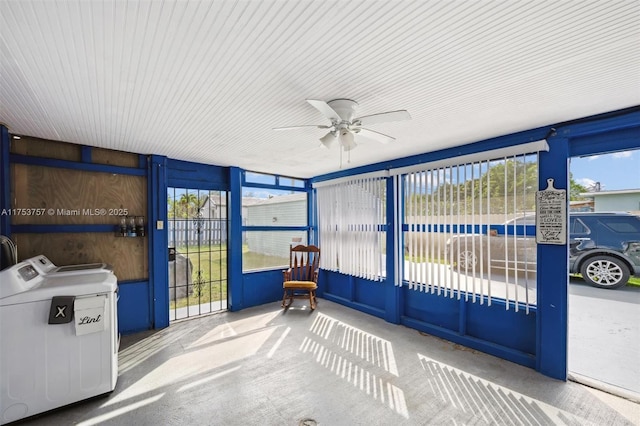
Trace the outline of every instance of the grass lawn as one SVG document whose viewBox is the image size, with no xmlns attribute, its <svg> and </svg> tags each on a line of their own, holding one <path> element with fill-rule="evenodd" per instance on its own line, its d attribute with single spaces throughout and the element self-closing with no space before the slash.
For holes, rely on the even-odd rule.
<svg viewBox="0 0 640 426">
<path fill-rule="evenodd" d="M 628 285 L 639 286 L 640 288 L 640 277 L 631 277 L 628 282 Z"/>
<path fill-rule="evenodd" d="M 181 298 L 176 301 L 170 301 L 170 309 L 209 303 L 215 301 L 226 300 L 227 296 L 227 245 L 214 245 L 212 246 L 202 246 L 178 247 L 177 252 L 188 256 L 193 266 L 192 276 L 193 282 L 193 293 L 188 297 Z M 244 244 L 243 249 L 243 270 L 260 269 L 284 265 L 288 265 L 289 259 L 275 256 L 269 256 L 249 251 L 248 245 Z"/>
<path fill-rule="evenodd" d="M 227 296 L 227 249 L 226 245 L 213 245 L 211 246 L 202 246 L 178 247 L 176 252 L 188 256 L 192 263 L 193 267 L 192 274 L 193 286 L 193 290 L 189 297 L 180 298 L 176 301 L 170 300 L 170 309 L 209 303 L 215 301 L 226 300 Z"/>
</svg>

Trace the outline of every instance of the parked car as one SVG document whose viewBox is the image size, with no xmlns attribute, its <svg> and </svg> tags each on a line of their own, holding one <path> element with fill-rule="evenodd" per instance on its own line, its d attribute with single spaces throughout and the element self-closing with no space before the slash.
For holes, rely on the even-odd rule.
<svg viewBox="0 0 640 426">
<path fill-rule="evenodd" d="M 640 216 L 623 213 L 579 212 L 570 214 L 568 226 L 569 238 L 569 273 L 580 273 L 587 283 L 596 287 L 613 289 L 625 286 L 631 275 L 640 276 Z M 469 234 L 454 235 L 447 243 L 448 248 L 453 255 L 453 262 L 464 272 L 480 271 L 481 263 L 484 271 L 489 267 L 536 273 L 536 253 L 535 232 L 531 232 L 531 226 L 535 226 L 535 215 L 526 215 L 505 223 L 504 230 L 512 234 L 506 236 L 491 232 L 487 235 Z M 529 232 L 525 232 L 528 226 Z"/>
</svg>

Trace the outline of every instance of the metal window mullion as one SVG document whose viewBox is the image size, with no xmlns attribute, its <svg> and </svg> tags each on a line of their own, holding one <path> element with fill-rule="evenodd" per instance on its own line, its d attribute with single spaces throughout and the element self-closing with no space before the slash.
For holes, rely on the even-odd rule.
<svg viewBox="0 0 640 426">
<path fill-rule="evenodd" d="M 408 219 L 409 226 L 407 229 L 407 234 L 409 238 L 409 261 L 407 262 L 409 266 L 409 288 L 413 289 L 417 288 L 416 272 L 415 255 L 416 233 L 415 227 L 416 217 L 415 205 L 416 187 L 416 174 L 412 173 L 410 182 L 411 188 L 409 192 L 409 221 Z"/>
<path fill-rule="evenodd" d="M 449 186 L 449 198 L 448 202 L 449 206 L 449 214 L 447 218 L 447 233 L 446 231 L 445 236 L 452 234 L 454 222 L 454 190 L 453 179 L 454 173 L 453 168 L 454 166 L 449 166 L 449 172 L 450 180 L 451 182 Z M 449 290 L 449 297 L 452 298 L 454 297 L 454 272 L 450 268 L 448 284 Z M 449 263 L 453 261 L 452 257 L 451 247 L 448 251 L 449 260 L 447 257 L 447 253 L 445 253 L 445 263 L 449 264 Z M 455 166 L 457 170 L 459 166 Z"/>
<path fill-rule="evenodd" d="M 383 275 L 383 264 L 382 255 L 383 253 L 382 248 L 383 240 L 382 236 L 385 235 L 382 230 L 387 228 L 383 227 L 386 223 L 384 212 L 386 206 L 383 201 L 387 198 L 382 194 L 386 194 L 387 180 L 390 178 L 382 178 L 378 180 L 377 187 L 376 206 L 378 214 L 377 217 L 377 221 L 375 229 L 375 240 L 377 249 L 376 256 L 376 271 L 380 277 L 380 281 L 382 281 Z M 388 277 L 388 273 L 385 271 L 384 276 Z M 396 239 L 400 237 L 396 235 Z M 399 217 L 395 216 L 397 220 Z"/>
<path fill-rule="evenodd" d="M 382 279 L 381 271 L 378 268 L 379 241 L 377 237 L 377 230 L 380 223 L 380 216 L 378 199 L 379 193 L 379 186 L 380 179 L 374 179 L 372 183 L 372 189 L 373 193 L 372 198 L 372 217 L 373 221 L 370 226 L 370 230 L 372 251 L 372 257 L 371 261 L 372 269 L 376 282 Z"/>
<path fill-rule="evenodd" d="M 456 214 L 457 218 L 457 233 L 459 238 L 461 233 L 460 230 L 461 225 L 460 214 L 460 200 L 461 202 L 460 193 L 460 166 L 456 166 L 456 195 L 457 199 L 456 200 L 457 210 Z M 461 297 L 460 292 L 460 274 L 455 274 L 456 286 L 457 294 L 457 298 L 459 301 Z M 451 253 L 453 258 L 453 245 L 451 245 Z M 465 237 L 465 251 L 467 247 L 466 241 L 467 242 Z M 465 273 L 465 284 L 468 275 Z M 451 235 L 455 234 L 452 231 L 450 234 Z M 452 257 L 451 264 L 453 264 L 453 259 Z M 466 219 L 466 210 L 465 212 L 465 221 Z M 459 254 L 457 260 L 459 262 Z M 453 267 L 452 270 L 452 276 L 453 274 Z"/>
<path fill-rule="evenodd" d="M 464 230 L 462 232 L 466 237 L 467 233 L 467 167 L 465 164 L 464 169 L 463 183 L 464 185 L 464 197 L 465 203 L 463 212 L 464 216 L 464 220 L 460 219 L 460 174 L 458 171 L 458 233 L 460 233 L 460 229 L 461 225 L 464 226 Z M 469 277 L 469 270 L 464 275 L 464 283 L 465 301 L 469 300 L 468 299 Z M 469 238 L 464 237 L 464 249 L 465 253 L 469 253 Z M 458 300 L 460 300 L 460 274 L 458 274 Z"/>
<path fill-rule="evenodd" d="M 516 221 L 514 220 L 514 226 L 513 231 L 514 235 L 513 242 L 514 270 L 514 306 L 515 312 L 518 312 L 519 307 L 518 306 L 519 301 L 518 296 L 518 237 L 518 233 Z M 514 219 L 518 216 L 517 215 L 517 169 L 518 159 L 514 154 L 513 190 L 513 201 Z"/>
<path fill-rule="evenodd" d="M 347 273 L 354 276 L 354 246 L 353 239 L 354 235 L 353 224 L 353 206 L 351 202 L 353 196 L 354 190 L 354 184 L 350 183 L 347 187 L 347 195 L 344 200 L 347 207 L 346 211 L 347 213 L 347 219 L 348 237 L 346 241 L 348 248 L 348 259 Z"/>
<path fill-rule="evenodd" d="M 430 195 L 429 190 L 429 171 L 421 171 L 424 187 L 424 207 L 423 218 L 425 237 L 424 236 L 425 248 L 425 263 L 423 271 L 423 281 L 425 285 L 424 290 L 426 292 L 430 290 L 431 285 L 428 278 L 429 270 L 433 268 L 433 260 L 429 249 L 430 247 L 430 242 L 433 238 L 429 229 L 430 226 L 429 221 Z"/>
<path fill-rule="evenodd" d="M 487 305 L 490 306 L 492 301 L 491 292 L 492 283 L 491 278 L 491 246 L 490 242 L 487 246 L 487 251 L 486 255 L 487 263 Z M 489 160 L 487 160 L 487 210 L 488 224 L 492 223 L 491 222 L 491 190 L 490 192 L 491 184 L 491 172 L 492 168 Z M 488 231 L 489 237 L 491 237 L 491 233 L 489 229 Z"/>
<path fill-rule="evenodd" d="M 343 248 L 344 264 L 344 272 L 341 267 L 341 273 L 350 274 L 351 257 L 352 253 L 351 253 L 349 241 L 350 239 L 350 223 L 348 198 L 349 194 L 349 185 L 345 184 L 343 189 L 340 193 L 341 202 L 341 211 L 344 211 L 344 217 L 340 219 L 342 223 L 343 230 L 340 243 Z"/>
<path fill-rule="evenodd" d="M 441 169 L 438 168 L 436 177 L 437 179 L 437 190 L 436 194 L 437 202 L 437 214 L 436 218 L 437 226 L 437 247 L 438 263 L 438 267 L 436 271 L 437 286 L 437 295 L 440 295 L 443 290 L 442 287 L 442 279 L 441 268 L 439 267 L 440 259 L 441 254 L 442 256 L 441 248 L 440 235 L 441 213 L 442 209 L 441 198 L 440 177 Z"/>
<path fill-rule="evenodd" d="M 525 220 L 523 231 L 523 237 L 526 245 L 524 250 L 525 256 L 524 262 L 525 268 L 524 291 L 524 296 L 525 312 L 528 316 L 529 312 L 529 292 L 528 288 L 529 276 L 529 252 L 528 245 L 526 238 L 528 238 L 527 233 L 527 225 Z M 524 216 L 526 216 L 527 204 L 527 186 L 528 168 L 527 163 L 526 156 L 523 155 L 523 172 L 524 174 L 522 192 L 522 209 L 524 213 Z"/>
<path fill-rule="evenodd" d="M 434 213 L 436 209 L 436 203 L 434 199 L 434 170 L 429 170 L 429 193 L 430 207 L 429 214 L 430 244 L 430 251 L 431 265 L 429 285 L 431 295 L 435 292 L 436 281 L 435 280 L 435 269 L 439 263 L 435 252 L 436 246 L 436 239 L 437 235 L 434 228 L 435 222 Z"/>
<path fill-rule="evenodd" d="M 379 222 L 378 204 L 377 202 L 378 192 L 377 188 L 379 179 L 372 179 L 371 184 L 371 198 L 370 202 L 371 208 L 371 222 L 369 225 L 369 240 L 371 255 L 371 259 L 369 259 L 369 264 L 371 268 L 371 275 L 375 281 L 380 280 L 380 274 L 377 268 L 378 248 L 376 234 L 377 234 L 376 230 L 380 221 Z"/>
<path fill-rule="evenodd" d="M 484 302 L 484 272 L 483 268 L 484 264 L 484 253 L 482 241 L 482 237 L 484 234 L 484 219 L 482 206 L 484 201 L 483 198 L 483 185 L 482 162 L 479 162 L 478 193 L 478 212 L 479 226 L 481 238 L 479 241 L 480 247 L 479 246 L 480 260 L 481 260 L 479 268 L 480 281 L 479 298 L 480 298 L 479 303 L 482 305 Z"/>
<path fill-rule="evenodd" d="M 427 242 L 426 221 L 426 187 L 425 174 L 424 170 L 419 172 L 420 204 L 419 216 L 420 230 L 420 248 L 419 252 L 420 266 L 420 291 L 424 292 L 426 288 L 426 269 L 428 264 L 425 247 Z"/>
<path fill-rule="evenodd" d="M 341 262 L 338 261 L 344 255 L 344 250 L 341 246 L 340 241 L 341 235 L 343 231 L 343 226 L 339 214 L 340 209 L 342 206 L 338 191 L 343 188 L 337 185 L 330 188 L 331 206 L 330 214 L 332 219 L 332 225 L 330 231 L 332 238 L 332 252 L 331 265 L 334 272 L 340 272 Z"/>
<path fill-rule="evenodd" d="M 361 179 L 357 188 L 360 196 L 359 208 L 356 210 L 359 214 L 355 215 L 354 220 L 358 222 L 356 228 L 358 237 L 356 247 L 356 264 L 360 277 L 364 278 L 368 278 L 366 269 L 366 265 L 364 261 L 364 255 L 366 247 L 366 236 L 365 229 L 367 216 L 366 211 L 366 181 Z"/>
<path fill-rule="evenodd" d="M 421 250 L 420 248 L 422 239 L 421 224 L 421 217 L 420 180 L 420 176 L 419 172 L 416 172 L 414 181 L 415 189 L 414 193 L 415 207 L 414 217 L 415 249 L 415 258 L 414 262 L 416 275 L 415 274 L 416 288 L 422 291 L 421 274 L 420 275 L 421 265 Z"/>
<path fill-rule="evenodd" d="M 375 272 L 375 240 L 373 232 L 373 228 L 377 222 L 377 211 L 375 201 L 375 187 L 376 179 L 370 179 L 369 186 L 370 190 L 369 193 L 369 216 L 370 220 L 367 231 L 368 235 L 368 257 L 369 273 L 372 280 L 377 281 L 379 276 Z"/>
<path fill-rule="evenodd" d="M 475 191 L 475 186 L 476 182 L 475 177 L 475 165 L 473 162 L 471 165 L 471 218 L 472 234 L 475 234 L 475 226 L 476 222 L 475 211 L 476 196 Z M 476 303 L 476 271 L 474 270 L 472 285 L 472 303 Z M 482 280 L 482 276 L 480 272 L 483 260 L 481 256 L 477 256 L 478 262 L 478 266 L 477 271 L 479 280 Z M 476 243 L 475 238 L 472 238 L 472 251 L 476 254 Z"/>
<path fill-rule="evenodd" d="M 359 225 L 356 221 L 360 208 L 359 204 L 361 200 L 358 196 L 357 185 L 358 185 L 354 180 L 349 187 L 349 194 L 347 202 L 349 203 L 348 213 L 349 219 L 350 238 L 348 240 L 351 255 L 350 268 L 350 275 L 359 277 L 358 272 L 359 272 L 357 260 L 358 255 L 357 250 L 359 243 L 359 234 L 358 229 Z"/>
<path fill-rule="evenodd" d="M 365 224 L 366 241 L 367 243 L 365 249 L 365 261 L 367 266 L 366 273 L 370 280 L 377 280 L 373 273 L 373 262 L 374 254 L 373 247 L 374 247 L 371 230 L 372 225 L 375 221 L 375 213 L 373 201 L 374 195 L 373 190 L 372 179 L 367 179 L 367 184 L 368 188 L 367 195 L 368 197 L 366 201 L 367 207 L 367 216 L 368 220 Z"/>
<path fill-rule="evenodd" d="M 334 218 L 337 224 L 336 229 L 336 239 L 335 244 L 338 256 L 334 259 L 337 266 L 337 272 L 343 272 L 342 270 L 346 267 L 346 263 L 348 259 L 348 254 L 345 246 L 343 242 L 345 233 L 347 232 L 345 224 L 346 224 L 346 218 L 340 212 L 346 207 L 343 203 L 343 193 L 346 189 L 345 185 L 340 185 L 335 188 L 334 196 L 335 200 Z"/>
<path fill-rule="evenodd" d="M 414 175 L 414 192 L 413 190 L 414 207 L 413 220 L 414 228 L 413 232 L 414 236 L 413 240 L 414 242 L 414 258 L 412 262 L 414 269 L 415 288 L 421 291 L 423 290 L 420 271 L 421 269 L 421 249 L 420 249 L 422 237 L 421 226 L 421 211 L 420 188 L 420 173 L 416 172 Z"/>
<path fill-rule="evenodd" d="M 362 222 L 360 218 L 362 209 L 362 200 L 361 181 L 357 180 L 351 187 L 351 194 L 350 201 L 352 204 L 355 199 L 357 203 L 350 210 L 350 223 L 352 231 L 352 239 L 350 240 L 352 252 L 352 275 L 358 277 L 362 277 L 362 272 L 359 255 L 360 247 L 362 243 L 361 238 L 361 226 Z"/>
<path fill-rule="evenodd" d="M 505 281 L 505 309 L 508 310 L 509 308 L 509 270 L 508 265 L 509 261 L 508 250 L 508 238 L 507 225 L 505 225 L 503 238 L 504 238 L 504 259 Z M 503 223 L 507 224 L 506 223 L 508 220 L 508 204 L 507 200 L 508 188 L 508 170 L 507 157 L 504 157 L 504 177 L 503 200 L 504 218 Z"/>
<path fill-rule="evenodd" d="M 401 207 L 403 204 L 406 197 L 406 191 L 404 191 L 406 178 L 399 175 L 393 176 L 393 183 L 394 191 L 393 195 L 395 200 L 394 205 L 394 215 L 395 237 L 393 242 L 394 250 L 393 256 L 395 261 L 394 276 L 394 285 L 401 287 L 403 282 L 404 270 L 404 266 L 401 260 L 403 257 L 403 244 L 401 244 L 403 237 L 401 239 L 404 220 L 404 211 L 401 212 Z M 400 213 L 403 213 L 401 218 Z"/>
</svg>

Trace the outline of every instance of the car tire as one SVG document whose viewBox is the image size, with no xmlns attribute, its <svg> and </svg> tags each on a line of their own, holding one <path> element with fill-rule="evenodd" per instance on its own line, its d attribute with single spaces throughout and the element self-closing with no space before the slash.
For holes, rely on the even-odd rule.
<svg viewBox="0 0 640 426">
<path fill-rule="evenodd" d="M 629 279 L 630 275 L 629 269 L 625 263 L 615 257 L 600 255 L 587 259 L 582 265 L 580 270 L 583 278 L 587 283 L 598 288 L 615 289 L 624 286 Z"/>
</svg>

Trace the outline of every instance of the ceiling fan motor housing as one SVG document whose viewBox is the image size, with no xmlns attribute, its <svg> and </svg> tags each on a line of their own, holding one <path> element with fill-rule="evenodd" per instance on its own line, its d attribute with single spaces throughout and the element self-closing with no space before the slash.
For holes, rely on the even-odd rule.
<svg viewBox="0 0 640 426">
<path fill-rule="evenodd" d="M 349 99 L 336 99 L 326 102 L 340 117 L 344 121 L 351 123 L 355 116 L 355 111 L 358 104 L 356 101 Z"/>
</svg>

